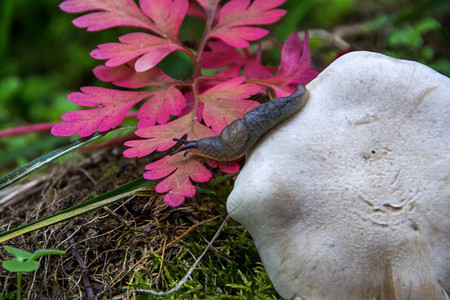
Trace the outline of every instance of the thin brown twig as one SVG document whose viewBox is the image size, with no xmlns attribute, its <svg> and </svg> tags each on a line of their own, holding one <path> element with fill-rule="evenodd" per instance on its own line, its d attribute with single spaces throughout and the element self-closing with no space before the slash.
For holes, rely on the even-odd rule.
<svg viewBox="0 0 450 300">
<path fill-rule="evenodd" d="M 220 216 L 215 216 L 215 217 L 202 221 L 190 227 L 179 236 L 177 237 L 172 241 L 167 244 L 167 248 L 171 247 L 173 245 L 188 234 L 194 229 L 199 226 L 212 221 L 218 218 Z"/>
<path fill-rule="evenodd" d="M 167 236 L 165 236 L 163 244 L 162 252 L 161 257 L 159 269 L 157 276 L 155 280 L 155 281 L 157 284 L 162 273 L 162 271 L 164 259 L 165 252 L 166 248 Z"/>
</svg>

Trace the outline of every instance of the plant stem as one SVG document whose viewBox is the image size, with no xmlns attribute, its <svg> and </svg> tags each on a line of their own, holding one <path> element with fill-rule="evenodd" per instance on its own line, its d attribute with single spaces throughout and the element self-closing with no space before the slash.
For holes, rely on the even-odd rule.
<svg viewBox="0 0 450 300">
<path fill-rule="evenodd" d="M 219 1 L 216 0 L 211 6 L 211 10 L 207 12 L 207 21 L 203 35 L 197 52 L 197 60 L 199 66 L 200 64 L 201 58 L 207 41 L 209 37 L 210 30 L 211 30 L 215 15 L 216 11 Z M 194 76 L 197 77 L 201 75 L 201 68 L 196 68 Z"/>
<path fill-rule="evenodd" d="M 35 132 L 44 131 L 48 131 L 55 125 L 60 123 L 62 122 L 58 121 L 56 122 L 51 122 L 34 124 L 19 126 L 17 127 L 4 129 L 0 130 L 0 138 L 6 137 L 9 136 L 16 136 Z M 137 117 L 137 111 L 131 111 L 126 114 L 124 118 L 126 119 L 135 118 Z"/>
<path fill-rule="evenodd" d="M 0 138 L 2 137 L 11 136 L 15 136 L 34 132 L 43 131 L 47 131 L 51 129 L 52 127 L 61 122 L 48 122 L 50 123 L 45 123 L 26 125 L 21 126 L 13 128 L 3 129 L 5 130 L 0 130 Z"/>
<path fill-rule="evenodd" d="M 192 112 L 193 119 L 194 121 L 197 116 L 198 104 L 198 81 L 199 83 L 198 79 L 195 79 L 193 84 L 192 87 L 194 102 L 194 106 Z"/>
<path fill-rule="evenodd" d="M 21 300 L 21 284 L 22 276 L 22 272 L 17 272 L 17 291 L 16 296 L 17 294 L 17 300 Z"/>
</svg>

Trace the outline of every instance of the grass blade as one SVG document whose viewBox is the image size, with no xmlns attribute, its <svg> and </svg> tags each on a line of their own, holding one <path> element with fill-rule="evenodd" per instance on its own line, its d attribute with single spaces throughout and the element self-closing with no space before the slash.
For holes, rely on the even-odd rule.
<svg viewBox="0 0 450 300">
<path fill-rule="evenodd" d="M 65 221 L 70 219 L 92 211 L 115 202 L 126 197 L 135 195 L 138 188 L 154 184 L 158 181 L 153 181 L 145 180 L 142 176 L 115 189 L 88 200 L 50 216 L 28 224 L 0 233 L 0 243 L 4 242 L 12 238 L 61 222 Z"/>
<path fill-rule="evenodd" d="M 63 156 L 68 153 L 79 148 L 96 140 L 102 136 L 97 133 L 92 136 L 93 137 L 80 139 L 69 144 L 70 145 L 63 146 L 50 152 L 43 155 L 20 167 L 16 169 L 8 174 L 0 178 L 0 190 L 16 182 L 26 176 L 39 169 L 58 158 Z"/>
<path fill-rule="evenodd" d="M 88 138 L 82 138 L 71 143 L 69 145 L 63 146 L 41 156 L 0 178 L 0 190 L 16 182 L 26 176 L 41 168 L 51 162 L 75 150 L 92 142 L 105 135 L 104 133 L 100 134 L 96 132 L 94 135 Z M 128 129 L 133 127 L 131 126 L 123 125 L 115 129 Z"/>
</svg>

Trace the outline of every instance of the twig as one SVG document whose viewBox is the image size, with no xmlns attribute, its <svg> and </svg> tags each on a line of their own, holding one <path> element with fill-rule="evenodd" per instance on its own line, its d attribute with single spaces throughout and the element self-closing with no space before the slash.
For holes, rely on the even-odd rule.
<svg viewBox="0 0 450 300">
<path fill-rule="evenodd" d="M 166 292 L 160 292 L 152 290 L 136 290 L 136 292 L 144 293 L 159 296 L 166 296 L 175 292 L 179 290 L 188 279 L 198 264 L 217 238 L 221 232 L 227 221 L 228 221 L 230 217 L 228 214 L 227 216 L 210 242 L 209 242 L 207 246 L 203 252 L 200 256 L 194 263 L 183 278 L 177 283 L 175 287 Z"/>
</svg>

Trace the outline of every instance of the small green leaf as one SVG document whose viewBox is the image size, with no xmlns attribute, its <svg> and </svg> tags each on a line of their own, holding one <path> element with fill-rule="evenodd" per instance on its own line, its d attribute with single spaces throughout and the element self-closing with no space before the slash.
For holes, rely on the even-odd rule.
<svg viewBox="0 0 450 300">
<path fill-rule="evenodd" d="M 432 18 L 426 18 L 422 20 L 416 25 L 416 31 L 420 33 L 426 33 L 433 30 L 437 30 L 437 29 L 441 28 L 441 25 L 436 19 Z"/>
<path fill-rule="evenodd" d="M 239 275 L 241 278 L 241 279 L 246 286 L 250 288 L 251 284 L 251 283 L 240 270 L 237 270 Z"/>
<path fill-rule="evenodd" d="M 252 290 L 248 287 L 244 285 L 240 284 L 226 284 L 226 286 L 231 288 L 244 290 L 245 291 L 250 291 Z"/>
<path fill-rule="evenodd" d="M 7 261 L 3 261 L 2 264 L 3 268 L 10 272 L 30 272 L 34 271 L 38 269 L 40 265 L 39 262 L 33 260 L 25 261 L 19 262 L 21 261 L 13 260 L 9 260 Z"/>
<path fill-rule="evenodd" d="M 34 255 L 29 259 L 32 260 L 33 260 L 41 256 L 48 255 L 60 254 L 61 255 L 66 254 L 66 252 L 65 251 L 50 249 L 39 249 L 32 253 Z"/>
<path fill-rule="evenodd" d="M 4 249 L 8 252 L 13 255 L 20 261 L 22 261 L 26 259 L 31 259 L 29 258 L 33 257 L 33 253 L 20 249 L 8 246 L 4 246 Z"/>
<path fill-rule="evenodd" d="M 228 173 L 226 174 L 211 180 L 210 179 L 210 184 L 213 185 L 218 185 L 232 177 L 237 176 L 239 174 L 239 170 L 238 172 L 232 173 Z"/>
</svg>

